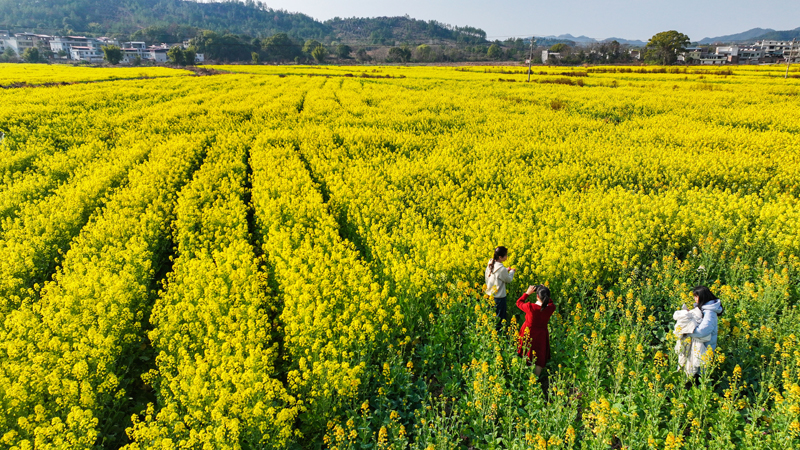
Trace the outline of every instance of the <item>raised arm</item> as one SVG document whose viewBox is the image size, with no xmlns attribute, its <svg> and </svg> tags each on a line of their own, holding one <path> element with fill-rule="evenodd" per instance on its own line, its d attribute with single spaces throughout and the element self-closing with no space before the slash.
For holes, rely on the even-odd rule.
<svg viewBox="0 0 800 450">
<path fill-rule="evenodd" d="M 497 277 L 501 280 L 506 283 L 509 283 L 513 281 L 513 272 L 504 267 L 500 267 L 497 272 Z"/>
<path fill-rule="evenodd" d="M 523 293 L 522 295 L 516 302 L 517 307 L 521 310 L 525 311 L 526 310 L 524 309 L 529 307 L 529 305 L 526 301 L 529 295 L 527 293 Z"/>
</svg>

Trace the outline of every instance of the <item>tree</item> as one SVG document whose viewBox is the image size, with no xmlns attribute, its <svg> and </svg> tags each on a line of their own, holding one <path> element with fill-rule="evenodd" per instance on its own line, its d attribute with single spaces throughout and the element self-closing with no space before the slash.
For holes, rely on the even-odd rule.
<svg viewBox="0 0 800 450">
<path fill-rule="evenodd" d="M 184 64 L 187 65 L 194 65 L 196 61 L 196 57 L 197 53 L 193 47 L 189 47 L 183 51 L 184 59 Z"/>
<path fill-rule="evenodd" d="M 356 52 L 356 57 L 358 61 L 363 62 L 369 61 L 371 58 L 367 52 L 366 49 L 362 48 Z"/>
<path fill-rule="evenodd" d="M 417 58 L 421 61 L 428 61 L 431 59 L 432 49 L 429 45 L 425 44 L 420 44 L 416 49 L 417 54 Z"/>
<path fill-rule="evenodd" d="M 258 52 L 252 52 L 251 55 L 252 60 L 253 64 L 259 64 L 260 62 L 260 57 Z"/>
<path fill-rule="evenodd" d="M 392 47 L 389 51 L 387 57 L 387 62 L 408 62 L 411 57 L 411 50 L 404 46 L 402 47 Z"/>
<path fill-rule="evenodd" d="M 525 41 L 521 38 L 509 38 L 504 42 L 506 42 L 506 46 L 507 46 L 517 51 L 524 51 L 526 48 Z"/>
<path fill-rule="evenodd" d="M 0 54 L 0 61 L 5 62 L 16 62 L 17 58 L 17 53 L 10 46 L 5 48 L 5 50 L 1 56 Z"/>
<path fill-rule="evenodd" d="M 323 46 L 320 42 L 313 39 L 309 39 L 311 40 L 308 40 L 304 43 L 302 51 L 307 55 L 313 57 L 312 52 L 318 47 Z"/>
<path fill-rule="evenodd" d="M 567 45 L 563 43 L 557 43 L 550 47 L 549 50 L 550 52 L 559 53 L 563 52 L 568 49 L 568 45 Z"/>
<path fill-rule="evenodd" d="M 168 49 L 167 55 L 169 59 L 173 64 L 180 65 L 185 65 L 185 56 L 182 49 L 176 46 Z"/>
<path fill-rule="evenodd" d="M 684 51 L 690 43 L 689 37 L 674 30 L 673 30 L 658 33 L 650 38 L 646 47 L 646 58 L 660 63 L 666 65 L 673 63 L 677 60 L 678 53 Z"/>
<path fill-rule="evenodd" d="M 138 66 L 141 65 L 142 61 L 142 60 L 141 56 L 137 55 L 136 55 L 132 62 L 133 67 L 134 66 Z"/>
<path fill-rule="evenodd" d="M 173 23 L 169 25 L 155 25 L 137 30 L 130 35 L 130 40 L 137 41 L 143 41 L 151 43 L 172 42 L 180 42 L 197 37 L 201 33 L 202 29 L 187 25 L 180 25 Z"/>
<path fill-rule="evenodd" d="M 621 45 L 617 40 L 612 40 L 608 45 L 608 55 L 609 55 L 608 59 L 613 62 L 617 61 L 619 59 L 621 52 Z"/>
<path fill-rule="evenodd" d="M 320 45 L 316 47 L 311 51 L 311 55 L 317 63 L 322 63 L 327 55 L 327 51 L 326 51 L 325 47 L 320 44 Z"/>
<path fill-rule="evenodd" d="M 195 48 L 197 52 L 205 54 L 206 59 L 228 61 L 249 61 L 251 58 L 251 52 L 258 49 L 253 47 L 252 43 L 252 39 L 238 36 L 234 34 L 228 33 L 221 35 L 212 31 L 205 31 L 190 41 L 190 45 Z"/>
<path fill-rule="evenodd" d="M 301 50 L 300 46 L 290 39 L 286 33 L 279 33 L 270 37 L 262 42 L 262 47 L 267 56 L 268 59 L 275 60 L 289 61 L 301 55 Z"/>
<path fill-rule="evenodd" d="M 113 65 L 117 65 L 122 60 L 123 56 L 121 49 L 117 46 L 107 45 L 102 47 L 104 58 L 109 64 Z"/>
<path fill-rule="evenodd" d="M 40 41 L 37 45 L 40 55 L 40 60 L 43 61 L 48 60 L 53 58 L 55 54 L 50 48 L 49 45 L 45 45 L 41 42 Z"/>
<path fill-rule="evenodd" d="M 487 53 L 487 57 L 494 59 L 495 59 L 499 58 L 502 54 L 502 49 L 501 51 L 500 46 L 495 43 L 494 43 L 488 48 Z"/>
<path fill-rule="evenodd" d="M 391 28 L 382 28 L 373 31 L 370 35 L 369 39 L 372 44 L 378 44 L 382 45 L 386 45 L 392 36 Z"/>
<path fill-rule="evenodd" d="M 343 44 L 339 44 L 336 48 L 336 54 L 338 58 L 344 59 L 348 58 L 353 49 L 347 45 Z"/>
<path fill-rule="evenodd" d="M 32 47 L 26 49 L 23 53 L 22 57 L 25 62 L 30 63 L 38 63 L 40 60 L 40 56 L 39 51 L 36 47 Z"/>
</svg>

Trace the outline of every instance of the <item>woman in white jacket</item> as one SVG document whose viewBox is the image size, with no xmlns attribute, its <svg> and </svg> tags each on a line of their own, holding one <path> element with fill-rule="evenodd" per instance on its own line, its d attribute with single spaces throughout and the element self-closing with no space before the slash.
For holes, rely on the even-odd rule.
<svg viewBox="0 0 800 450">
<path fill-rule="evenodd" d="M 485 280 L 487 288 L 486 295 L 494 297 L 497 323 L 495 328 L 499 331 L 501 329 L 503 321 L 507 321 L 506 292 L 506 284 L 513 280 L 515 269 L 508 269 L 502 264 L 508 259 L 508 249 L 503 246 L 495 247 L 493 258 L 489 261 L 485 271 Z"/>
<path fill-rule="evenodd" d="M 694 328 L 693 332 L 684 335 L 690 338 L 694 341 L 699 341 L 704 343 L 706 348 L 710 348 L 716 352 L 718 341 L 718 316 L 724 312 L 721 302 L 706 286 L 697 286 L 692 291 L 695 301 L 695 306 L 700 309 L 703 315 L 702 319 L 698 325 Z M 699 374 L 695 374 L 695 384 L 699 379 Z"/>
</svg>

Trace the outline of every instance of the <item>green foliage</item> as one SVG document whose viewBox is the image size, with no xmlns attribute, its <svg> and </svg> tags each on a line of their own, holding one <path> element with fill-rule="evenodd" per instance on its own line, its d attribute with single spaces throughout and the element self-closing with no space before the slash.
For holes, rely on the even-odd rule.
<svg viewBox="0 0 800 450">
<path fill-rule="evenodd" d="M 148 44 L 173 43 L 182 42 L 193 38 L 200 34 L 202 30 L 196 27 L 185 25 L 171 24 L 166 26 L 156 25 L 147 27 L 136 31 L 129 36 L 132 41 L 143 41 Z"/>
<path fill-rule="evenodd" d="M 435 21 L 426 21 L 409 18 L 405 17 L 347 18 L 347 19 L 335 18 L 324 23 L 330 26 L 339 39 L 348 42 L 367 42 L 377 45 L 390 45 L 397 41 L 413 43 L 421 43 L 431 41 L 446 41 L 464 43 L 478 43 L 485 42 L 486 33 L 481 29 L 473 27 L 457 27 Z"/>
<path fill-rule="evenodd" d="M 432 53 L 432 48 L 426 44 L 423 44 L 416 47 L 417 57 L 420 61 L 430 61 Z"/>
<path fill-rule="evenodd" d="M 40 54 L 38 48 L 34 47 L 30 47 L 32 48 L 28 48 L 24 51 L 22 56 L 24 61 L 28 63 L 36 63 L 40 62 Z"/>
<path fill-rule="evenodd" d="M 252 63 L 255 64 L 260 64 L 260 57 L 259 53 L 254 51 L 251 54 Z"/>
<path fill-rule="evenodd" d="M 388 63 L 389 62 L 408 62 L 411 58 L 411 50 L 405 46 L 402 47 L 392 47 L 389 51 L 386 59 Z"/>
<path fill-rule="evenodd" d="M 183 51 L 180 47 L 176 46 L 169 49 L 167 53 L 170 62 L 177 65 L 182 65 L 180 66 L 186 65 L 185 56 Z"/>
<path fill-rule="evenodd" d="M 194 65 L 196 60 L 196 53 L 197 53 L 193 47 L 189 47 L 189 48 L 183 50 L 184 57 L 184 61 L 185 65 Z"/>
<path fill-rule="evenodd" d="M 527 46 L 522 38 L 508 38 L 505 42 L 505 46 L 517 51 L 524 51 Z"/>
<path fill-rule="evenodd" d="M 278 33 L 268 38 L 262 42 L 262 47 L 268 59 L 274 61 L 290 61 L 303 53 L 299 45 L 295 42 L 285 33 Z"/>
<path fill-rule="evenodd" d="M 365 62 L 371 60 L 371 58 L 367 52 L 365 48 L 360 48 L 356 53 L 356 57 L 358 61 Z"/>
<path fill-rule="evenodd" d="M 673 30 L 658 33 L 650 38 L 646 47 L 646 59 L 666 65 L 674 63 L 677 59 L 678 53 L 682 51 L 690 44 L 690 40 L 688 36 Z"/>
<path fill-rule="evenodd" d="M 339 44 L 336 48 L 336 54 L 338 58 L 344 59 L 349 58 L 350 53 L 352 52 L 352 48 L 349 46 L 345 44 Z"/>
<path fill-rule="evenodd" d="M 549 48 L 550 53 L 551 52 L 560 53 L 564 51 L 570 47 L 566 44 L 562 43 L 558 43 L 553 45 Z"/>
<path fill-rule="evenodd" d="M 258 50 L 249 39 L 229 33 L 224 35 L 211 31 L 205 31 L 190 41 L 190 45 L 195 48 L 197 53 L 203 53 L 207 59 L 222 61 L 250 61 L 252 52 Z"/>
<path fill-rule="evenodd" d="M 305 41 L 302 50 L 307 56 L 312 56 L 312 52 L 318 47 L 322 46 L 322 45 L 319 41 L 312 39 Z"/>
<path fill-rule="evenodd" d="M 5 51 L 1 54 L 0 55 L 0 62 L 15 62 L 18 60 L 18 56 L 16 52 L 9 46 L 10 47 L 6 47 Z"/>
<path fill-rule="evenodd" d="M 325 59 L 327 55 L 327 51 L 324 46 L 320 45 L 315 47 L 314 47 L 312 51 L 311 50 L 311 55 L 314 59 L 316 61 L 319 63 L 324 62 Z"/>
<path fill-rule="evenodd" d="M 113 65 L 119 64 L 123 57 L 121 49 L 118 46 L 108 45 L 102 47 L 104 55 L 104 59 L 108 62 Z"/>
<path fill-rule="evenodd" d="M 320 39 L 332 34 L 331 28 L 306 15 L 269 8 L 262 3 L 253 1 L 201 2 L 174 0 L 121 0 L 117 2 L 109 2 L 102 0 L 52 0 L 43 2 L 0 0 L 0 29 L 29 29 L 33 23 L 36 28 L 44 32 L 69 35 L 85 33 L 130 36 L 153 43 L 174 43 L 197 36 L 202 29 L 211 30 L 222 33 L 245 34 L 253 36 L 266 36 L 282 32 L 298 37 L 314 37 Z"/>
<path fill-rule="evenodd" d="M 385 45 L 389 43 L 392 36 L 392 32 L 391 29 L 376 29 L 371 32 L 369 36 L 369 41 L 373 44 Z"/>
<path fill-rule="evenodd" d="M 491 58 L 492 59 L 496 59 L 502 56 L 502 50 L 500 46 L 495 43 L 490 46 L 487 50 L 487 57 Z"/>
</svg>

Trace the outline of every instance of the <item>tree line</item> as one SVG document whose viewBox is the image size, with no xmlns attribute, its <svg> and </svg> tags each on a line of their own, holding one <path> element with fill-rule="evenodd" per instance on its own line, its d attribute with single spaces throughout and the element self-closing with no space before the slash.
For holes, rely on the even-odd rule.
<svg viewBox="0 0 800 450">
<path fill-rule="evenodd" d="M 431 45 L 361 46 L 357 47 L 334 41 L 325 44 L 315 39 L 296 39 L 285 33 L 277 33 L 263 39 L 229 33 L 219 33 L 208 30 L 197 32 L 188 28 L 173 27 L 169 29 L 152 27 L 137 32 L 134 36 L 151 42 L 175 40 L 192 34 L 188 48 L 173 47 L 168 52 L 169 62 L 178 65 L 190 65 L 194 63 L 196 53 L 202 53 L 208 61 L 231 62 L 276 63 L 323 63 L 327 61 L 348 62 L 406 63 L 415 62 L 425 63 L 477 61 L 518 61 L 531 58 L 533 63 L 541 63 L 542 49 L 558 54 L 557 58 L 548 59 L 548 64 L 610 64 L 634 62 L 629 46 L 613 41 L 580 46 L 559 42 L 549 47 L 537 46 L 531 51 L 530 41 L 519 38 L 511 38 L 501 41 L 456 45 Z M 678 55 L 690 45 L 689 38 L 684 34 L 671 30 L 654 35 L 643 50 L 643 56 L 647 62 L 667 65 L 675 63 Z M 54 55 L 46 49 L 29 48 L 23 55 L 17 55 L 9 48 L 0 57 L 0 62 L 12 62 L 21 60 L 29 63 L 42 62 Z M 120 47 L 106 46 L 103 50 L 105 60 L 112 64 L 118 64 L 123 56 Z"/>
</svg>

